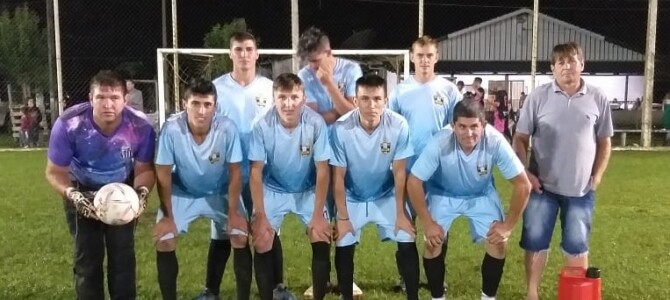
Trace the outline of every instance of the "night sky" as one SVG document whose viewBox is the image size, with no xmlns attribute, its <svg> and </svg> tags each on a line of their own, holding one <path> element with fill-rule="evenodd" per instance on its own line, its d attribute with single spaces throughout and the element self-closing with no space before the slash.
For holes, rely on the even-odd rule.
<svg viewBox="0 0 670 300">
<path fill-rule="evenodd" d="M 66 89 L 76 96 L 94 72 L 102 68 L 115 68 L 121 63 L 131 61 L 141 62 L 145 68 L 141 77 L 150 78 L 155 74 L 155 49 L 161 46 L 161 0 L 60 0 L 62 54 Z M 367 48 L 407 48 L 417 35 L 418 0 L 300 0 L 300 28 L 304 29 L 310 26 L 320 27 L 330 35 L 334 49 L 353 33 L 372 28 L 376 35 Z M 182 0 L 178 2 L 179 20 L 179 47 L 202 47 L 204 35 L 217 23 L 226 23 L 235 18 L 245 18 L 253 33 L 260 39 L 262 48 L 290 48 L 290 0 Z M 644 54 L 648 0 L 540 0 L 540 12 L 605 36 L 611 41 Z M 498 1 L 486 0 L 425 0 L 424 33 L 437 37 L 480 23 L 523 7 L 532 8 L 533 0 L 513 0 Z M 657 63 L 657 85 L 670 86 L 670 30 L 670 1 L 659 0 L 659 15 L 657 31 L 657 57 L 662 63 Z M 46 0 L 0 0 L 0 10 L 26 3 L 46 20 Z M 168 46 L 171 41 L 169 0 L 167 0 Z"/>
</svg>

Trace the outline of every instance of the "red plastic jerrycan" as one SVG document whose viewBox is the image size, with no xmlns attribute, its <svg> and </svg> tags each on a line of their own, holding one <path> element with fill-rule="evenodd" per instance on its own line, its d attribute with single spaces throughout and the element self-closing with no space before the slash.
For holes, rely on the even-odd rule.
<svg viewBox="0 0 670 300">
<path fill-rule="evenodd" d="M 586 269 L 578 267 L 564 267 L 561 272 L 559 279 L 558 292 L 558 300 L 601 300 L 601 284 L 600 271 L 598 268 L 592 267 Z"/>
</svg>

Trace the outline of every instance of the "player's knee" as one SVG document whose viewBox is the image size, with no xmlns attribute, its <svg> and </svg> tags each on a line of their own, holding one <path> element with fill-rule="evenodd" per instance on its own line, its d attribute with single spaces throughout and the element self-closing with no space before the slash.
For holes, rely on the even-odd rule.
<svg viewBox="0 0 670 300">
<path fill-rule="evenodd" d="M 156 250 L 160 252 L 166 252 L 175 251 L 176 247 L 176 241 L 173 237 L 172 239 L 162 240 L 157 242 L 156 245 Z"/>
<path fill-rule="evenodd" d="M 314 230 L 309 230 L 308 228 L 307 233 L 307 235 L 310 241 L 310 243 L 323 242 L 330 243 L 331 241 L 330 236 L 326 235 L 320 235 Z"/>
<path fill-rule="evenodd" d="M 498 259 L 502 259 L 506 257 L 507 241 L 496 244 L 492 244 L 487 242 L 485 244 L 486 251 L 490 256 Z"/>
<path fill-rule="evenodd" d="M 265 240 L 254 240 L 253 245 L 255 252 L 260 254 L 268 252 L 272 250 L 274 239 L 269 239 Z"/>
<path fill-rule="evenodd" d="M 441 254 L 442 250 L 442 244 L 439 244 L 433 247 L 427 242 L 426 241 L 424 248 L 424 258 L 431 259 L 438 257 Z"/>
<path fill-rule="evenodd" d="M 248 240 L 247 236 L 243 235 L 231 235 L 230 237 L 229 235 L 230 242 L 232 247 L 236 249 L 241 249 L 246 247 L 248 243 Z"/>
</svg>

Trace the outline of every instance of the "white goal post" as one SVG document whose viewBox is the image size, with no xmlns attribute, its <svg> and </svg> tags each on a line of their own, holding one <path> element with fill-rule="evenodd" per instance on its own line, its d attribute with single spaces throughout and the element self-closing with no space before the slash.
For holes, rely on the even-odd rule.
<svg viewBox="0 0 670 300">
<path fill-rule="evenodd" d="M 166 95 L 166 79 L 165 66 L 167 58 L 166 56 L 170 54 L 187 55 L 199 55 L 203 56 L 210 55 L 226 55 L 230 53 L 229 49 L 190 48 L 159 48 L 157 51 L 157 88 L 158 92 L 157 102 L 158 126 L 161 128 L 166 119 L 166 106 L 167 102 Z M 382 49 L 378 50 L 333 50 L 333 54 L 337 56 L 403 56 L 402 64 L 403 78 L 409 78 L 410 74 L 410 51 L 405 49 L 401 50 L 389 50 Z M 281 55 L 289 57 L 297 54 L 293 49 L 258 49 L 259 55 Z"/>
</svg>

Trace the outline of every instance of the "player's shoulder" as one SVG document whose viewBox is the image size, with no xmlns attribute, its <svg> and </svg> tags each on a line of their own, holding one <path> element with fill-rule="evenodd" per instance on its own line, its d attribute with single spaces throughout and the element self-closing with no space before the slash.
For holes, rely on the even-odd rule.
<svg viewBox="0 0 670 300">
<path fill-rule="evenodd" d="M 332 127 L 334 131 L 341 130 L 348 130 L 354 128 L 356 125 L 359 114 L 359 110 L 358 109 L 354 109 L 354 110 L 348 112 L 340 116 L 332 125 Z"/>
<path fill-rule="evenodd" d="M 183 134 L 185 129 L 187 128 L 186 121 L 187 123 L 185 110 L 180 112 L 176 113 L 167 118 L 163 125 L 161 129 L 162 132 L 171 133 Z"/>
<path fill-rule="evenodd" d="M 609 105 L 608 100 L 606 95 L 603 89 L 600 87 L 584 82 L 584 93 L 587 95 L 591 95 L 599 104 L 604 105 Z"/>
<path fill-rule="evenodd" d="M 503 134 L 493 126 L 490 124 L 486 124 L 484 130 L 484 137 L 486 138 L 488 146 L 496 146 L 503 142 L 507 143 L 507 140 Z"/>
<path fill-rule="evenodd" d="M 262 75 L 257 75 L 254 81 L 254 83 L 264 88 L 268 88 L 272 89 L 273 83 L 274 82 L 270 79 Z"/>
<path fill-rule="evenodd" d="M 60 120 L 64 122 L 68 122 L 74 119 L 75 119 L 87 116 L 89 112 L 92 108 L 89 101 L 83 103 L 77 104 L 65 110 L 59 117 Z"/>
<path fill-rule="evenodd" d="M 440 88 L 445 89 L 457 91 L 458 89 L 458 87 L 450 80 L 446 79 L 446 78 L 441 76 L 437 76 L 435 79 L 435 82 Z"/>
<path fill-rule="evenodd" d="M 143 127 L 148 126 L 153 127 L 153 125 L 151 121 L 146 114 L 129 106 L 125 106 L 127 107 L 124 107 L 123 113 L 126 117 L 134 126 L 139 127 Z"/>
<path fill-rule="evenodd" d="M 318 113 L 308 106 L 304 105 L 302 109 L 301 117 L 303 122 L 310 125 L 317 127 L 319 127 L 326 126 L 325 122 L 322 116 Z"/>
<path fill-rule="evenodd" d="M 212 83 L 216 86 L 222 85 L 228 82 L 231 78 L 231 74 L 229 73 L 224 73 L 226 74 L 221 75 L 213 80 L 212 79 Z"/>
<path fill-rule="evenodd" d="M 387 119 L 388 123 L 391 127 L 404 126 L 408 123 L 407 122 L 405 118 L 400 114 L 389 109 L 384 109 L 383 117 Z"/>
<path fill-rule="evenodd" d="M 313 77 L 313 73 L 311 72 L 309 68 L 310 68 L 309 65 L 305 65 L 298 71 L 297 75 L 300 79 L 304 81 L 309 79 Z"/>
<path fill-rule="evenodd" d="M 338 57 L 337 67 L 341 68 L 344 72 L 342 73 L 348 74 L 352 72 L 356 72 L 358 73 L 362 72 L 361 69 L 360 64 L 352 60 L 345 58 L 340 58 Z"/>
<path fill-rule="evenodd" d="M 218 130 L 228 131 L 232 130 L 237 131 L 237 127 L 233 121 L 229 117 L 219 114 L 217 114 L 213 117 L 212 122 L 212 127 Z"/>
</svg>

